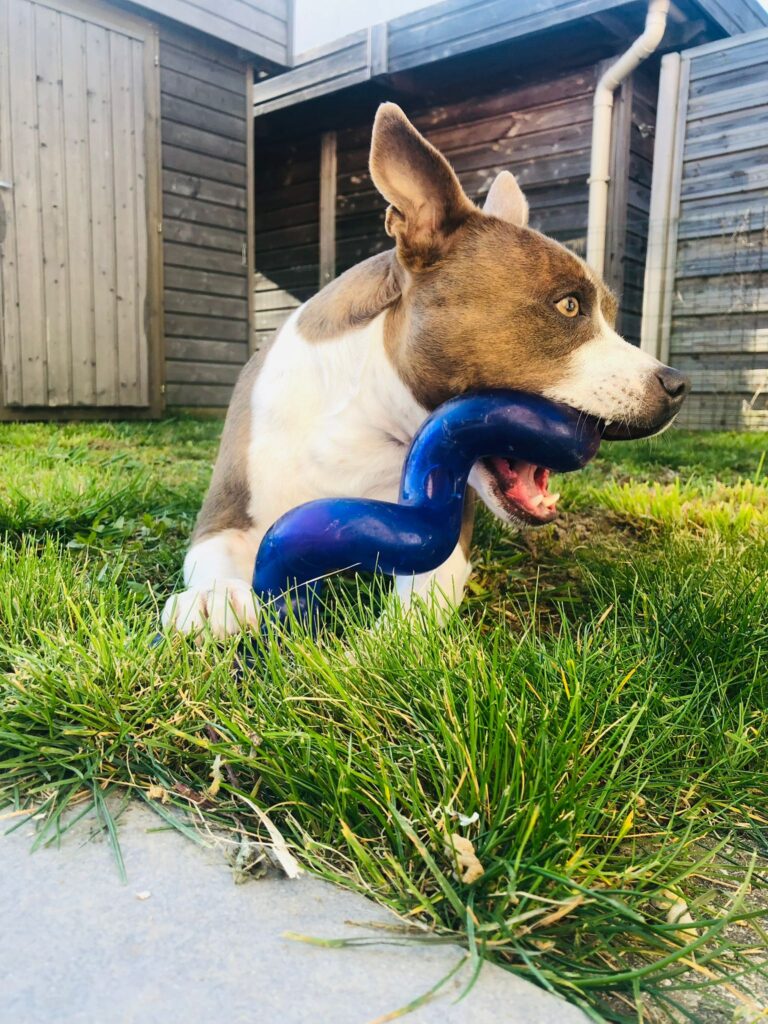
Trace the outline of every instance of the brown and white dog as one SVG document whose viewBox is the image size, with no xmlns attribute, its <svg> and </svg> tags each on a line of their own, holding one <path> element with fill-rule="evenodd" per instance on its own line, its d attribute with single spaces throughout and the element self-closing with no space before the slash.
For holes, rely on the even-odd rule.
<svg viewBox="0 0 768 1024">
<path fill-rule="evenodd" d="M 257 549 L 265 532 L 282 513 L 307 500 L 333 496 L 360 496 L 395 501 L 407 445 L 430 411 L 450 397 L 475 388 L 511 387 L 563 402 L 603 420 L 605 437 L 640 438 L 662 431 L 674 419 L 688 390 L 688 379 L 623 340 L 614 330 L 617 307 L 614 296 L 580 259 L 558 243 L 527 227 L 528 205 L 513 175 L 502 171 L 492 184 L 482 211 L 469 200 L 445 158 L 418 133 L 396 104 L 382 104 L 374 122 L 370 159 L 372 181 L 389 204 L 385 227 L 396 247 L 349 270 L 297 310 L 285 324 L 261 365 L 253 358 L 241 373 L 227 417 L 217 462 L 184 565 L 185 589 L 166 602 L 163 624 L 188 633 L 207 627 L 219 637 L 259 621 L 250 583 Z M 558 495 L 549 493 L 546 469 L 494 458 L 476 464 L 469 479 L 473 489 L 496 516 L 513 525 L 548 523 L 555 517 Z M 461 540 L 447 561 L 430 574 L 397 580 L 396 590 L 406 607 L 416 594 L 445 608 L 459 603 L 471 568 L 467 556 L 472 526 L 469 514 Z"/>
</svg>

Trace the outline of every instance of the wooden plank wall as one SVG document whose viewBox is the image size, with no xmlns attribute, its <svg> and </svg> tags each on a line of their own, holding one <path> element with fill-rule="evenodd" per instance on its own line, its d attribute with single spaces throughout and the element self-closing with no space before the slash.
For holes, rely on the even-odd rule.
<svg viewBox="0 0 768 1024">
<path fill-rule="evenodd" d="M 286 74 L 278 75 L 257 84 L 254 94 L 254 111 L 257 116 L 323 95 L 367 80 L 371 73 L 371 40 L 374 29 L 363 29 L 300 55 L 294 68 Z"/>
<path fill-rule="evenodd" d="M 156 125 L 152 84 L 154 45 L 147 24 L 106 8 L 104 18 L 23 0 L 0 6 L 2 49 L 0 68 L 3 75 L 3 171 L 11 185 L 2 195 L 10 208 L 1 271 L 6 292 L 3 355 L 4 403 L 15 408 L 148 408 L 151 398 L 147 323 L 144 311 L 148 295 L 148 165 L 157 158 L 152 129 Z"/>
<path fill-rule="evenodd" d="M 625 338 L 635 344 L 640 343 L 644 276 L 648 236 L 651 184 L 658 82 L 657 67 L 651 70 L 646 66 L 634 74 L 621 88 L 621 98 L 617 97 L 615 110 L 613 163 L 609 201 L 609 222 L 606 279 L 621 300 L 617 329 Z"/>
<path fill-rule="evenodd" d="M 694 389 L 680 417 L 681 425 L 694 428 L 741 428 L 768 429 L 768 95 L 765 84 L 768 79 L 768 30 L 732 41 L 712 45 L 691 52 L 681 173 L 680 197 L 671 312 L 670 361 L 691 374 Z"/>
<path fill-rule="evenodd" d="M 153 11 L 185 25 L 281 65 L 289 65 L 291 45 L 290 34 L 289 0 L 191 0 L 136 0 Z"/>
<path fill-rule="evenodd" d="M 318 290 L 320 273 L 319 232 L 319 212 L 321 136 L 319 132 L 311 132 L 300 137 L 262 141 L 257 138 L 255 146 L 255 310 L 255 348 L 265 345 L 294 309 Z"/>
<path fill-rule="evenodd" d="M 576 253 L 584 254 L 587 217 L 589 155 L 591 136 L 591 107 L 595 78 L 594 67 L 535 85 L 500 91 L 446 105 L 408 111 L 415 125 L 449 158 L 469 196 L 480 203 L 497 173 L 504 168 L 515 173 L 530 202 L 532 225 L 569 245 Z M 384 203 L 372 185 L 367 168 L 370 123 L 338 130 L 337 227 L 337 273 L 392 244 L 383 230 Z"/>
<path fill-rule="evenodd" d="M 697 0 L 701 7 L 724 28 L 730 36 L 762 29 L 766 24 L 766 13 L 759 0 Z"/>
<path fill-rule="evenodd" d="M 545 3 L 535 0 L 445 0 L 441 3 L 426 6 L 392 20 L 388 25 L 388 66 L 390 72 L 406 69 L 557 26 L 569 20 L 608 10 L 621 5 L 626 0 L 551 0 Z"/>
<path fill-rule="evenodd" d="M 166 403 L 170 406 L 226 407 L 238 372 L 249 356 L 247 181 L 247 148 L 250 117 L 247 66 L 186 35 L 163 29 L 160 41 L 165 350 Z"/>
<path fill-rule="evenodd" d="M 504 168 L 516 174 L 530 202 L 531 225 L 559 240 L 581 256 L 585 253 L 593 92 L 599 68 L 592 66 L 536 84 L 464 98 L 460 102 L 406 110 L 416 126 L 450 159 L 470 197 L 481 203 L 495 175 Z M 317 131 L 298 138 L 258 144 L 256 167 L 256 345 L 263 345 L 293 310 L 317 290 L 320 278 L 319 225 L 321 135 Z M 651 74 L 628 90 L 627 121 L 621 143 L 627 150 L 622 159 L 624 185 L 617 196 L 618 244 L 611 282 L 623 301 L 620 328 L 633 343 L 639 340 L 655 113 L 655 78 Z M 346 126 L 341 116 L 336 134 L 336 179 L 335 266 L 324 270 L 338 274 L 371 255 L 392 246 L 383 226 L 384 201 L 373 187 L 368 170 L 371 120 Z"/>
</svg>

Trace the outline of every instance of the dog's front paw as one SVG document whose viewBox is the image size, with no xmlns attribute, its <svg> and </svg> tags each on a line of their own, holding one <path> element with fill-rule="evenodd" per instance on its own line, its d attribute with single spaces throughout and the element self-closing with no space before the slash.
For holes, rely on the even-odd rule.
<svg viewBox="0 0 768 1024">
<path fill-rule="evenodd" d="M 242 579 L 219 579 L 207 587 L 194 587 L 171 596 L 166 603 L 162 616 L 163 629 L 173 629 L 184 634 L 196 635 L 208 630 L 214 637 L 221 638 L 241 632 L 245 628 L 256 626 L 259 619 L 259 609 L 258 600 L 251 586 Z"/>
</svg>

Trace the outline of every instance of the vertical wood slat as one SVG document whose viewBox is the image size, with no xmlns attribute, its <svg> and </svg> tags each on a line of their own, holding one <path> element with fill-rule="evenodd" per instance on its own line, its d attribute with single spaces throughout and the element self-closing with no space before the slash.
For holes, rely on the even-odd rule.
<svg viewBox="0 0 768 1024">
<path fill-rule="evenodd" d="M 142 405 L 150 402 L 149 358 L 150 339 L 152 332 L 149 320 L 150 312 L 144 308 L 145 297 L 153 290 L 155 295 L 154 305 L 158 303 L 162 290 L 159 283 L 156 289 L 150 289 L 148 260 L 144 256 L 149 250 L 147 227 L 147 214 L 150 209 L 148 185 L 148 141 L 146 133 L 154 128 L 149 119 L 144 96 L 144 70 L 148 55 L 144 53 L 146 47 L 136 40 L 131 40 L 131 93 L 133 104 L 132 120 L 134 139 L 135 246 L 138 257 L 134 302 L 137 319 L 137 350 L 136 385 L 137 403 Z"/>
<path fill-rule="evenodd" d="M 336 276 L 336 206 L 337 184 L 337 135 L 334 130 L 322 133 L 320 145 L 319 217 L 319 287 L 322 288 Z"/>
<path fill-rule="evenodd" d="M 191 41 L 168 27 L 160 32 L 159 67 L 161 78 L 160 96 L 164 142 L 162 157 L 163 178 L 164 308 L 166 400 L 169 406 L 227 406 L 233 383 L 220 379 L 221 363 L 246 362 L 255 340 L 252 294 L 247 283 L 253 278 L 255 259 L 253 212 L 253 136 L 249 68 L 245 61 L 225 56 L 218 48 Z M 264 140 L 260 140 L 259 166 L 263 159 Z M 207 366 L 200 367 L 201 350 Z M 221 119 L 220 111 L 227 111 L 226 121 Z"/>
<path fill-rule="evenodd" d="M 34 8 L 39 146 L 40 203 L 46 317 L 45 326 L 46 360 L 48 368 L 46 406 L 70 405 L 72 379 L 69 310 L 69 263 L 66 224 L 65 145 L 63 133 L 62 88 L 61 17 L 59 12 L 36 4 Z"/>
<path fill-rule="evenodd" d="M 109 38 L 109 53 L 111 72 L 111 138 L 114 174 L 114 194 L 115 302 L 117 357 L 117 405 L 136 405 L 147 398 L 138 394 L 137 350 L 145 342 L 138 317 L 137 298 L 138 262 L 136 228 L 136 184 L 134 106 L 132 76 L 132 40 L 112 32 Z"/>
<path fill-rule="evenodd" d="M 16 271 L 17 265 L 13 182 L 14 176 L 10 110 L 11 81 L 10 60 L 10 0 L 0 0 L 0 96 L 5 97 L 7 102 L 0 101 L 0 179 L 12 187 L 0 190 L 0 389 L 0 402 L 17 403 L 22 402 L 22 365 L 19 314 L 19 300 Z"/>
<path fill-rule="evenodd" d="M 669 257 L 668 242 L 668 229 L 670 214 L 670 199 L 675 163 L 675 142 L 681 63 L 680 54 L 667 54 L 662 60 L 658 92 L 659 97 L 649 213 L 649 234 L 644 279 L 641 337 L 641 348 L 655 357 L 660 354 L 665 274 Z"/>
<path fill-rule="evenodd" d="M 627 209 L 629 182 L 630 138 L 632 119 L 633 81 L 631 76 L 622 82 L 615 96 L 612 118 L 610 172 L 608 207 L 608 221 L 605 243 L 605 281 L 621 298 L 624 285 L 624 258 L 626 249 Z"/>
<path fill-rule="evenodd" d="M 81 20 L 62 16 L 61 34 L 62 52 L 66 56 L 63 69 L 63 116 L 64 132 L 67 142 L 66 165 L 66 221 L 68 240 L 70 313 L 71 399 L 74 406 L 92 404 L 95 386 L 95 339 L 90 182 L 90 157 L 88 133 L 86 46 L 86 26 Z"/>
<path fill-rule="evenodd" d="M 146 162 L 159 159 L 155 95 L 159 86 L 155 70 L 156 34 L 145 21 L 89 0 L 0 0 L 0 174 L 12 184 L 3 194 L 5 238 L 0 238 L 0 418 L 16 417 L 18 408 L 55 416 L 67 408 L 142 409 L 155 414 L 161 409 L 158 332 L 159 240 L 147 233 L 153 187 L 159 196 L 159 173 L 151 174 Z M 153 343 L 153 366 L 149 365 L 150 334 Z"/>
<path fill-rule="evenodd" d="M 12 238 L 15 251 L 15 267 L 18 291 L 18 342 L 21 347 L 17 382 L 6 372 L 6 400 L 9 404 L 44 405 L 47 394 L 47 375 L 45 335 L 45 294 L 43 286 L 43 260 L 39 200 L 39 141 L 36 84 L 34 79 L 35 49 L 33 8 L 28 2 L 10 3 L 9 70 L 10 87 L 7 95 L 12 113 L 10 139 L 13 158 Z M 11 268 L 5 267 L 3 272 L 6 277 Z"/>
<path fill-rule="evenodd" d="M 246 283 L 248 330 L 248 356 L 252 355 L 256 349 L 256 341 L 255 328 L 256 324 L 254 287 L 255 279 L 255 226 L 254 213 L 255 193 L 254 126 L 251 111 L 253 82 L 254 78 L 252 64 L 246 68 L 246 81 L 244 101 L 246 124 L 246 208 L 247 217 L 246 238 Z M 290 9 L 294 8 L 291 2 Z"/>
<path fill-rule="evenodd" d="M 86 30 L 89 130 L 91 161 L 91 191 L 94 306 L 97 333 L 96 344 L 96 383 L 94 405 L 118 405 L 117 368 L 117 328 L 115 312 L 115 254 L 113 224 L 114 196 L 114 177 L 111 122 L 111 86 L 109 44 L 109 33 L 102 28 L 88 23 Z"/>
<path fill-rule="evenodd" d="M 691 62 L 689 58 L 682 56 L 679 75 L 679 89 L 673 145 L 674 149 L 673 163 L 676 170 L 672 177 L 669 202 L 669 215 L 662 296 L 662 317 L 660 326 L 658 358 L 665 363 L 669 361 L 671 329 L 672 300 L 674 292 L 675 266 L 676 262 L 678 233 L 678 223 L 682 183 L 682 159 L 684 148 L 688 105 Z"/>
</svg>

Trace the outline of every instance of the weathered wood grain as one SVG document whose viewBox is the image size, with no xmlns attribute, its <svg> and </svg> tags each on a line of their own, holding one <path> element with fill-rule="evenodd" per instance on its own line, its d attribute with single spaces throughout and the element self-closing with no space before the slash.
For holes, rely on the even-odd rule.
<svg viewBox="0 0 768 1024">
<path fill-rule="evenodd" d="M 238 231 L 221 229 L 191 221 L 166 217 L 163 224 L 163 233 L 166 240 L 191 245 L 196 245 L 213 249 L 239 254 L 242 262 L 242 248 L 243 240 L 242 233 Z"/>
<path fill-rule="evenodd" d="M 673 284 L 664 327 L 669 337 L 670 359 L 690 374 L 693 390 L 679 423 L 691 429 L 760 429 L 768 426 L 768 287 L 765 274 L 768 262 L 768 124 L 761 114 L 766 108 L 765 80 L 768 75 L 768 31 L 758 35 L 711 44 L 683 55 L 686 71 L 681 90 L 681 124 L 676 146 L 673 201 L 670 205 L 668 271 Z"/>
<path fill-rule="evenodd" d="M 162 74 L 172 70 L 183 77 L 184 84 L 179 95 L 186 98 L 189 93 L 188 79 L 193 79 L 215 86 L 232 94 L 228 97 L 222 97 L 222 103 L 237 104 L 242 94 L 242 73 L 241 62 L 224 56 L 220 47 L 213 54 L 197 37 L 193 43 L 188 36 L 165 34 L 163 39 L 161 83 L 165 92 L 173 92 L 172 88 L 168 88 L 169 80 L 164 80 Z"/>
<path fill-rule="evenodd" d="M 164 319 L 166 336 L 185 337 L 209 339 L 220 339 L 226 341 L 239 341 L 247 343 L 247 320 L 229 320 L 217 317 L 200 316 L 181 313 L 166 313 Z"/>
<path fill-rule="evenodd" d="M 281 309 L 293 309 L 309 298 L 315 292 L 312 288 L 288 291 L 283 289 L 269 288 L 271 289 L 257 290 L 254 294 L 254 308 L 258 311 Z"/>
<path fill-rule="evenodd" d="M 246 182 L 245 169 L 244 165 L 230 162 L 164 143 L 162 147 L 162 161 L 164 169 L 174 170 L 194 175 L 198 175 L 211 181 L 245 187 Z"/>
<path fill-rule="evenodd" d="M 672 310 L 673 316 L 759 312 L 768 312 L 768 281 L 760 271 L 751 273 L 719 274 L 710 277 L 684 278 L 676 279 L 674 300 Z"/>
<path fill-rule="evenodd" d="M 3 242 L 3 263 L 0 263 L 3 326 L 0 332 L 0 410 L 5 403 L 19 402 L 23 389 L 18 289 L 14 197 L 6 195 L 0 189 L 0 236 Z M 0 173 L 7 174 L 13 181 L 13 160 L 10 109 L 10 102 L 3 98 L 11 96 L 10 18 L 8 4 L 0 3 L 0 169 Z"/>
<path fill-rule="evenodd" d="M 162 107 L 162 116 L 168 120 L 216 134 L 229 139 L 242 140 L 244 133 L 243 119 L 232 115 L 228 110 L 212 110 L 187 99 L 183 99 L 166 94 L 163 98 Z"/>
<path fill-rule="evenodd" d="M 47 386 L 46 406 L 70 405 L 72 376 L 69 322 L 69 306 L 70 302 L 68 244 L 66 229 L 65 139 L 63 135 L 62 92 L 61 15 L 52 9 L 34 5 L 34 18 L 39 146 L 39 173 L 43 259 L 42 274 L 45 293 Z"/>
<path fill-rule="evenodd" d="M 165 192 L 163 200 L 164 217 L 181 220 L 189 224 L 209 225 L 218 228 L 227 229 L 237 233 L 241 239 L 244 234 L 247 222 L 247 214 L 245 210 L 219 204 L 206 202 L 196 198 L 188 198 L 173 192 Z"/>
<path fill-rule="evenodd" d="M 288 0 L 283 0 L 277 16 L 272 11 L 277 10 L 272 0 L 268 6 L 258 6 L 250 0 L 227 0 L 226 6 L 214 0 L 156 0 L 152 0 L 153 10 L 208 35 L 283 65 L 288 62 Z"/>
<path fill-rule="evenodd" d="M 233 386 L 239 375 L 241 367 L 227 362 L 197 362 L 186 359 L 179 361 L 169 359 L 166 364 L 166 379 L 169 384 L 190 383 L 212 385 L 228 384 Z"/>
<path fill-rule="evenodd" d="M 189 39 L 164 29 L 160 49 L 163 143 L 163 215 L 167 402 L 171 404 L 226 404 L 231 390 L 232 372 L 226 380 L 216 376 L 215 363 L 227 363 L 235 370 L 247 359 L 248 315 L 247 281 L 248 199 L 247 173 L 249 118 L 248 75 L 245 63 L 214 49 L 191 43 Z M 216 400 L 195 401 L 184 390 L 203 388 L 203 368 L 210 364 L 210 381 L 215 387 Z M 217 354 L 216 345 L 228 346 L 226 356 Z M 182 369 L 186 361 L 195 368 L 189 371 Z"/>
<path fill-rule="evenodd" d="M 237 276 L 190 268 L 185 262 L 182 266 L 166 265 L 164 279 L 167 288 L 186 292 L 195 292 L 209 296 L 246 297 L 247 283 L 245 278 L 240 272 Z"/>
<path fill-rule="evenodd" d="M 227 318 L 238 320 L 246 319 L 247 307 L 241 298 L 178 290 L 170 287 L 166 287 L 165 294 L 165 307 L 166 313 L 173 312 L 188 314 L 199 314 L 205 316 Z M 218 333 L 214 330 L 211 336 L 216 337 Z"/>
<path fill-rule="evenodd" d="M 166 387 L 166 397 L 169 407 L 180 407 L 222 409 L 228 405 L 232 392 L 232 384 L 223 385 L 176 383 L 168 383 Z"/>
<path fill-rule="evenodd" d="M 166 238 L 163 245 L 164 261 L 166 274 L 173 268 L 195 268 L 218 274 L 224 274 L 243 279 L 242 251 L 225 252 L 192 245 L 187 245 L 174 242 Z"/>
<path fill-rule="evenodd" d="M 164 170 L 162 176 L 163 188 L 164 192 L 188 198 L 198 199 L 203 201 L 232 207 L 245 211 L 247 206 L 247 189 L 214 181 L 199 175 L 185 174 L 170 170 Z"/>
<path fill-rule="evenodd" d="M 320 147 L 318 231 L 319 239 L 319 287 L 321 288 L 335 277 L 336 271 L 336 206 L 337 158 L 337 136 L 334 130 L 321 135 Z"/>
<path fill-rule="evenodd" d="M 241 140 L 228 139 L 216 134 L 163 118 L 162 125 L 162 135 L 165 143 L 238 164 L 244 167 L 246 154 L 244 132 Z"/>
<path fill-rule="evenodd" d="M 94 309 L 97 335 L 95 404 L 111 406 L 119 404 L 117 374 L 116 278 L 113 211 L 115 207 L 114 182 L 114 156 L 111 132 L 111 94 L 109 38 L 105 30 L 89 24 L 86 29 L 86 59 L 88 80 L 89 136 L 91 156 L 91 201 L 93 232 Z"/>
<path fill-rule="evenodd" d="M 197 78 L 166 67 L 166 60 L 172 51 L 170 47 L 163 46 L 161 53 L 162 62 L 160 72 L 162 96 L 190 101 L 205 110 L 229 112 L 237 106 L 237 94 L 228 88 L 224 89 L 207 79 Z"/>
<path fill-rule="evenodd" d="M 694 241 L 689 241 L 683 238 L 678 243 L 676 274 L 677 278 L 692 277 L 706 277 L 764 271 L 768 271 L 768 238 L 763 230 L 752 231 L 727 235 L 718 234 L 706 239 L 699 238 Z"/>
<path fill-rule="evenodd" d="M 718 354 L 728 358 L 734 355 L 757 353 L 768 353 L 768 314 L 757 314 L 750 312 L 706 316 L 676 317 L 673 322 L 673 333 L 676 356 Z"/>
<path fill-rule="evenodd" d="M 35 30 L 33 6 L 29 3 L 19 2 L 8 7 L 9 36 L 8 86 L 13 108 L 10 135 L 10 146 L 12 150 L 13 186 L 12 233 L 8 240 L 15 246 L 15 263 L 3 270 L 13 273 L 14 265 L 19 316 L 8 324 L 15 325 L 18 332 L 6 345 L 8 362 L 4 374 L 6 402 L 10 405 L 44 406 L 47 400 L 47 360 L 45 295 L 43 272 L 42 218 L 39 173 L 39 135 L 36 93 L 29 74 L 35 75 Z"/>
<path fill-rule="evenodd" d="M 144 205 L 138 210 L 137 195 L 138 168 L 135 143 L 137 132 L 143 132 L 143 111 L 138 127 L 134 122 L 133 104 L 136 92 L 141 92 L 141 81 L 133 83 L 133 41 L 114 34 L 110 40 L 110 62 L 112 70 L 112 143 L 114 155 L 115 196 L 114 221 L 116 259 L 115 264 L 115 283 L 118 405 L 138 405 L 146 403 L 147 395 L 139 393 L 138 349 L 143 342 L 143 317 L 139 302 L 139 276 L 137 244 L 137 218 L 144 215 Z M 131 244 L 121 244 L 127 239 Z"/>
<path fill-rule="evenodd" d="M 703 54 L 695 59 L 692 64 L 690 79 L 693 84 L 705 78 L 717 78 L 719 82 L 724 81 L 724 73 L 752 67 L 768 62 L 768 36 L 761 34 L 759 38 L 754 38 L 737 46 L 727 47 L 720 47 Z"/>
<path fill-rule="evenodd" d="M 419 22 L 407 21 L 408 15 L 390 22 L 389 47 L 389 71 L 400 70 L 535 32 L 546 30 L 569 19 L 608 9 L 616 4 L 599 0 L 563 0 L 556 4 L 542 4 L 534 0 L 518 0 L 513 5 L 504 0 L 483 0 L 472 5 L 462 4 L 453 9 L 450 1 L 428 10 L 427 16 Z"/>
<path fill-rule="evenodd" d="M 184 361 L 188 360 L 200 362 L 231 363 L 241 367 L 247 359 L 247 345 L 243 342 L 234 342 L 193 338 L 175 337 L 166 338 L 165 350 L 166 358 L 178 361 Z"/>
</svg>

